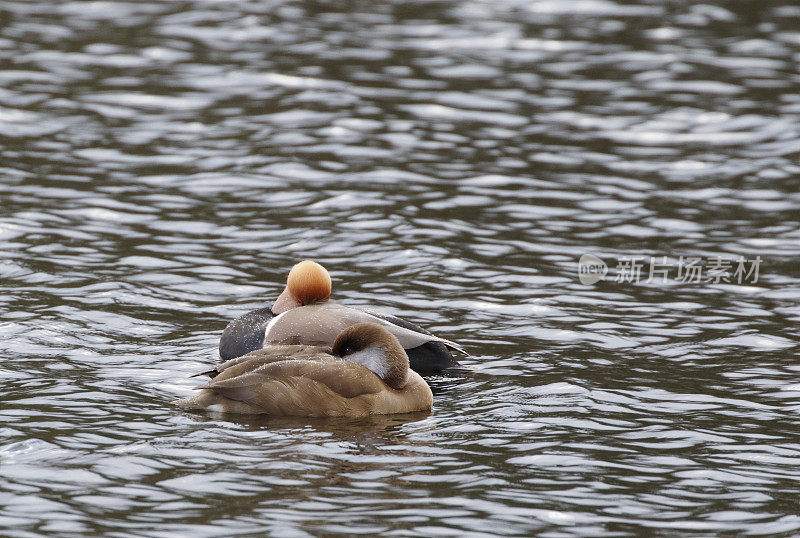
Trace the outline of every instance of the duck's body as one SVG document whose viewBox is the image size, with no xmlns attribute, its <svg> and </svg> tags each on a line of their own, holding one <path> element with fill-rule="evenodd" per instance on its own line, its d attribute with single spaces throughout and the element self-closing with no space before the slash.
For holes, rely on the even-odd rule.
<svg viewBox="0 0 800 538">
<path fill-rule="evenodd" d="M 380 326 L 373 324 L 360 324 L 346 328 L 337 338 L 333 347 L 275 344 L 225 362 L 208 372 L 213 379 L 194 396 L 173 402 L 181 407 L 235 413 L 289 416 L 326 417 L 338 416 L 359 417 L 375 414 L 405 413 L 429 410 L 434 399 L 427 384 L 419 375 L 408 368 L 408 360 L 396 337 Z"/>
<path fill-rule="evenodd" d="M 411 369 L 422 374 L 437 373 L 448 368 L 457 367 L 458 363 L 448 348 L 461 349 L 451 342 L 438 338 L 416 325 L 391 315 L 349 307 L 329 301 L 331 286 L 330 276 L 322 266 L 313 262 L 305 261 L 295 265 L 289 275 L 286 287 L 272 307 L 253 310 L 234 320 L 227 326 L 220 340 L 219 351 L 221 360 L 229 360 L 259 349 L 274 339 L 266 336 L 267 327 L 277 316 L 302 306 L 319 305 L 324 307 L 325 313 L 313 327 L 301 329 L 296 323 L 295 333 L 286 336 L 293 336 L 296 343 L 332 345 L 333 339 L 344 326 L 342 321 L 346 317 L 350 325 L 365 322 L 374 322 L 386 326 L 392 333 L 401 338 L 401 342 L 408 356 Z"/>
</svg>

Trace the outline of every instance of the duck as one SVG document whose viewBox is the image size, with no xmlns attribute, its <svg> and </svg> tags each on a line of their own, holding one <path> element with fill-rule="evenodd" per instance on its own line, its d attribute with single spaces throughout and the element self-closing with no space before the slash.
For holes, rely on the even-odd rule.
<svg viewBox="0 0 800 538">
<path fill-rule="evenodd" d="M 346 326 L 366 322 L 376 323 L 383 326 L 400 339 L 408 357 L 411 370 L 423 375 L 437 373 L 450 369 L 457 369 L 460 365 L 453 355 L 452 350 L 466 354 L 461 347 L 401 318 L 372 310 L 346 306 L 330 300 L 332 285 L 330 274 L 321 264 L 311 260 L 303 260 L 293 266 L 289 273 L 285 288 L 272 305 L 250 311 L 230 322 L 223 332 L 219 344 L 220 359 L 224 361 L 234 359 L 261 348 L 267 343 L 291 339 L 294 344 L 332 345 L 334 337 Z M 313 315 L 314 323 L 302 319 Z M 273 331 L 270 337 L 268 328 Z M 285 315 L 296 310 L 292 315 Z"/>
<path fill-rule="evenodd" d="M 331 347 L 297 344 L 273 344 L 225 362 L 200 374 L 211 378 L 209 382 L 198 387 L 199 391 L 190 397 L 171 402 L 181 408 L 250 415 L 317 417 L 356 417 L 429 411 L 434 403 L 430 387 L 420 375 L 409 368 L 408 356 L 398 338 L 381 325 L 374 323 L 359 323 L 346 328 L 339 333 Z"/>
</svg>

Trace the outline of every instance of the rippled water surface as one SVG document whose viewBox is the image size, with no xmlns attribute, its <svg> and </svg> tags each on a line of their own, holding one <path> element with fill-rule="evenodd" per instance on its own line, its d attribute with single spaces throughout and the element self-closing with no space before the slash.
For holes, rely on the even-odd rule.
<svg viewBox="0 0 800 538">
<path fill-rule="evenodd" d="M 501 1 L 147 2 L 4 2 L 0 10 L 0 447 L 0 535 L 215 536 L 268 533 L 289 536 L 373 534 L 432 536 L 492 535 L 759 534 L 800 532 L 797 499 L 800 458 L 800 268 L 800 8 L 791 0 L 725 2 Z M 187 376 L 215 361 L 219 333 L 235 316 L 274 301 L 293 262 L 314 258 L 332 270 L 335 299 L 397 314 L 463 344 L 470 352 L 465 373 L 429 377 L 436 398 L 433 413 L 362 420 L 244 419 L 181 411 L 168 404 L 197 384 Z M 757 282 L 680 282 L 674 272 L 681 257 L 762 259 Z M 626 279 L 618 260 L 638 256 L 674 264 L 667 282 Z M 585 286 L 578 281 L 577 260 L 589 252 L 611 265 L 605 281 Z"/>
</svg>

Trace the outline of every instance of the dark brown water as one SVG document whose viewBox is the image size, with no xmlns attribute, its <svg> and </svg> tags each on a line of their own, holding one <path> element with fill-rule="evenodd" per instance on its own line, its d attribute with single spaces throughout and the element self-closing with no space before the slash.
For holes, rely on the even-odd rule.
<svg viewBox="0 0 800 538">
<path fill-rule="evenodd" d="M 797 533 L 800 453 L 800 267 L 800 10 L 793 1 L 647 2 L 511 0 L 486 2 L 4 2 L 0 7 L 0 404 L 0 535 L 221 536 L 270 533 L 288 536 L 373 534 L 431 536 Z M 217 339 L 229 319 L 274 300 L 292 263 L 313 258 L 331 269 L 337 300 L 399 314 L 467 347 L 470 373 L 430 377 L 436 404 L 430 415 L 344 420 L 250 420 L 181 412 L 168 404 L 196 384 L 187 376 L 215 360 Z M 757 282 L 680 282 L 676 265 L 681 258 L 762 260 Z M 668 281 L 627 282 L 616 261 L 637 256 L 673 263 Z M 606 280 L 590 286 L 578 282 L 578 259 L 590 252 L 612 266 Z"/>
</svg>

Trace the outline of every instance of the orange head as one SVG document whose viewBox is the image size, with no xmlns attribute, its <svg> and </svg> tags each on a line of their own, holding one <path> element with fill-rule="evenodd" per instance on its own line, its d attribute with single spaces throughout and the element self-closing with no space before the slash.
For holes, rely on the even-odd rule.
<svg viewBox="0 0 800 538">
<path fill-rule="evenodd" d="M 296 264 L 290 271 L 285 288 L 272 307 L 273 313 L 277 315 L 296 307 L 329 300 L 331 290 L 331 279 L 327 270 L 321 265 L 313 261 L 306 260 Z"/>
</svg>

